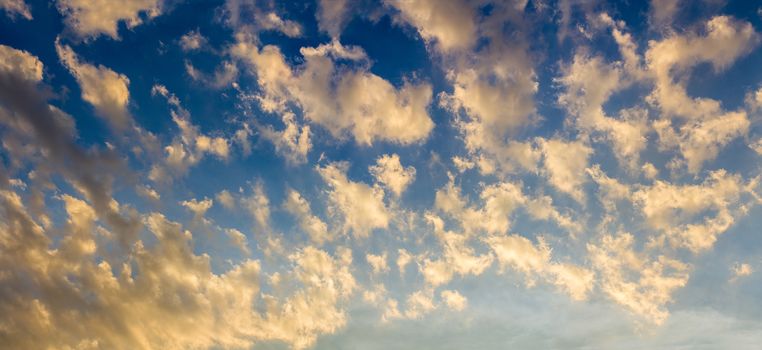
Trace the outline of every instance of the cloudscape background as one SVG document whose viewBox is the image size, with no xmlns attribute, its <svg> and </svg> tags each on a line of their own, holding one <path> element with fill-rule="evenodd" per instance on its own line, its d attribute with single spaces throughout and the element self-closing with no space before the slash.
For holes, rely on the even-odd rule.
<svg viewBox="0 0 762 350">
<path fill-rule="evenodd" d="M 134 0 L 0 0 L 0 349 L 758 349 L 762 335 L 762 5 L 756 1 L 417 0 L 222 1 Z"/>
</svg>

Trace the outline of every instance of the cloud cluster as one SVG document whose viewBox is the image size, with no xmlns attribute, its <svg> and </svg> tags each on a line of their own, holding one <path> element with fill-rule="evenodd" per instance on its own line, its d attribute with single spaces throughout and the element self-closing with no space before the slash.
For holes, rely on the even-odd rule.
<svg viewBox="0 0 762 350">
<path fill-rule="evenodd" d="M 130 77 L 100 63 L 82 47 L 103 34 L 118 42 L 120 25 L 131 29 L 168 11 L 169 2 L 154 0 L 120 1 L 61 0 L 55 4 L 67 29 L 51 43 L 61 67 L 47 66 L 31 52 L 0 44 L 0 343 L 12 348 L 117 349 L 250 348 L 260 343 L 279 342 L 297 350 L 312 347 L 320 336 L 339 332 L 370 304 L 380 322 L 422 319 L 441 313 L 464 313 L 483 304 L 479 281 L 504 281 L 587 307 L 603 301 L 627 311 L 645 327 L 668 325 L 671 305 L 719 241 L 762 202 L 762 180 L 757 164 L 762 148 L 758 127 L 762 90 L 755 84 L 730 103 L 690 86 L 704 68 L 718 76 L 758 48 L 762 38 L 752 23 L 726 15 L 709 15 L 686 28 L 674 28 L 682 1 L 653 2 L 646 14 L 650 28 L 637 35 L 602 7 L 561 0 L 558 15 L 544 2 L 384 0 L 367 15 L 349 1 L 317 1 L 312 25 L 300 22 L 270 1 L 227 0 L 212 24 L 226 26 L 223 34 L 184 27 L 172 45 L 196 89 L 224 96 L 226 128 L 216 130 L 176 96 L 191 95 L 162 77 Z M 355 18 L 375 24 L 378 16 L 389 16 L 394 28 L 417 39 L 441 78 L 420 76 L 425 70 L 390 77 L 360 45 L 342 43 L 346 26 Z M 546 62 L 534 39 L 538 24 L 558 26 L 559 50 L 574 49 L 554 62 Z M 722 278 L 729 288 L 739 288 L 758 267 L 745 257 L 734 257 Z M 156 114 L 170 127 L 152 134 L 140 125 L 142 105 L 158 100 L 169 112 Z M 93 141 L 84 119 L 64 109 L 98 115 L 110 128 Z M 33 18 L 25 1 L 4 0 L 0 6 L 11 17 Z M 194 55 L 208 55 L 219 61 L 215 73 L 198 71 Z M 75 88 L 51 86 L 59 72 L 72 75 Z M 222 175 L 227 169 L 246 169 L 243 177 Z M 273 150 L 284 162 L 259 157 Z"/>
</svg>

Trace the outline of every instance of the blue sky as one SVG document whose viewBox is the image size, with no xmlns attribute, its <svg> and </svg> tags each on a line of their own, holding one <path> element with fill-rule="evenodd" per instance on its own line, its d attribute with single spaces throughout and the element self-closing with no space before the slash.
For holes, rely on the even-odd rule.
<svg viewBox="0 0 762 350">
<path fill-rule="evenodd" d="M 762 5 L 754 1 L 663 1 L 477 0 L 170 1 L 0 0 L 0 315 L 0 342 L 13 348 L 132 349 L 425 349 L 641 349 L 754 349 L 762 340 L 762 247 L 759 236 L 762 225 Z"/>
</svg>

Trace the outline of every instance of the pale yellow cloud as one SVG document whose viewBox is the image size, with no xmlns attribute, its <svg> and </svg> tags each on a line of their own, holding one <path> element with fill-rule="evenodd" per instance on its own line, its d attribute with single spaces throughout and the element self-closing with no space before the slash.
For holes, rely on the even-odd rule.
<svg viewBox="0 0 762 350">
<path fill-rule="evenodd" d="M 291 164 L 301 164 L 307 162 L 307 156 L 312 148 L 311 133 L 311 129 L 309 125 L 299 125 L 294 114 L 290 112 L 285 112 L 282 116 L 282 121 L 284 125 L 284 129 L 279 131 L 270 126 L 263 126 L 259 128 L 261 136 L 273 143 L 275 147 L 276 153 L 280 154 Z"/>
<path fill-rule="evenodd" d="M 180 202 L 180 204 L 194 214 L 194 218 L 198 219 L 203 218 L 206 212 L 211 208 L 213 204 L 213 200 L 205 197 L 204 199 L 200 200 L 195 199 L 195 198 L 188 200 Z"/>
<path fill-rule="evenodd" d="M 710 63 L 716 71 L 723 70 L 740 57 L 746 54 L 759 44 L 760 36 L 750 23 L 723 16 L 710 18 L 705 24 L 705 34 L 690 32 L 680 35 L 672 35 L 660 41 L 651 41 L 645 55 L 647 64 L 655 82 L 655 88 L 647 99 L 661 110 L 662 118 L 653 125 L 658 132 L 661 148 L 678 148 L 690 173 L 697 173 L 705 162 L 714 159 L 722 148 L 735 138 L 746 134 L 750 125 L 746 112 L 742 110 L 732 111 L 723 110 L 719 101 L 710 98 L 692 97 L 688 95 L 684 79 L 692 68 L 703 62 Z M 674 118 L 680 120 L 682 125 L 672 123 Z"/>
<path fill-rule="evenodd" d="M 686 248 L 697 253 L 713 246 L 718 236 L 726 231 L 735 222 L 735 218 L 743 213 L 742 205 L 746 200 L 741 201 L 743 195 L 752 189 L 747 184 L 743 183 L 740 176 L 729 174 L 723 170 L 718 170 L 710 173 L 703 183 L 694 185 L 677 185 L 657 180 L 652 186 L 644 187 L 632 194 L 634 202 L 644 215 L 647 223 L 650 227 L 664 232 L 673 245 Z M 706 214 L 710 211 L 715 214 Z"/>
<path fill-rule="evenodd" d="M 198 126 L 193 124 L 190 120 L 190 113 L 182 107 L 178 98 L 163 85 L 157 84 L 150 89 L 153 96 L 164 96 L 171 108 L 170 112 L 173 121 L 180 131 L 170 144 L 164 147 L 165 158 L 162 163 L 154 164 L 149 174 L 149 180 L 156 182 L 170 182 L 173 178 L 186 174 L 189 168 L 200 162 L 207 154 L 212 155 L 222 160 L 228 160 L 230 155 L 230 141 L 223 136 L 211 136 L 200 131 Z"/>
<path fill-rule="evenodd" d="M 27 80 L 35 82 L 41 81 L 43 76 L 43 64 L 37 57 L 32 55 L 26 51 L 20 50 L 4 45 L 0 45 L 0 71 L 10 74 L 17 74 Z"/>
<path fill-rule="evenodd" d="M 425 281 L 431 286 L 436 287 L 448 283 L 456 275 L 460 276 L 471 275 L 480 275 L 492 264 L 493 258 L 491 254 L 478 254 L 470 244 L 473 240 L 468 235 L 445 230 L 443 220 L 437 216 L 429 213 L 426 217 L 427 221 L 434 227 L 434 233 L 438 240 L 442 248 L 441 258 L 436 259 L 424 258 L 420 263 L 420 271 L 423 276 Z"/>
<path fill-rule="evenodd" d="M 735 281 L 741 278 L 751 275 L 754 271 L 750 264 L 746 263 L 737 263 L 732 266 L 731 271 L 733 275 L 731 278 L 731 282 Z"/>
<path fill-rule="evenodd" d="M 252 186 L 252 195 L 240 198 L 240 202 L 254 220 L 256 227 L 266 232 L 270 232 L 270 218 L 271 212 L 270 205 L 270 201 L 265 191 L 264 185 L 261 181 L 257 181 L 255 185 Z"/>
<path fill-rule="evenodd" d="M 437 47 L 444 51 L 463 49 L 467 49 L 475 44 L 477 27 L 475 23 L 474 9 L 467 2 L 458 0 L 445 2 L 429 0 L 386 0 L 385 3 L 399 11 L 399 15 L 404 21 L 408 22 L 417 29 L 422 38 L 429 42 L 435 43 Z"/>
<path fill-rule="evenodd" d="M 119 40 L 118 27 L 120 23 L 124 23 L 127 28 L 133 28 L 143 23 L 143 15 L 149 19 L 159 16 L 163 10 L 163 2 L 159 0 L 57 0 L 57 8 L 64 17 L 64 24 L 79 37 L 84 39 L 96 37 L 100 35 L 106 35 Z"/>
<path fill-rule="evenodd" d="M 446 305 L 451 309 L 458 311 L 464 310 L 467 306 L 468 302 L 466 298 L 457 291 L 453 290 L 443 290 L 440 294 L 440 296 Z"/>
<path fill-rule="evenodd" d="M 262 109 L 273 112 L 285 112 L 287 102 L 297 103 L 303 111 L 305 119 L 326 128 L 334 137 L 352 136 L 358 144 L 370 145 L 377 140 L 408 144 L 419 142 L 427 137 L 434 125 L 427 111 L 432 95 L 430 84 L 405 82 L 398 88 L 382 78 L 369 72 L 366 68 L 350 68 L 339 66 L 332 57 L 351 57 L 357 60 L 359 48 L 343 46 L 337 42 L 321 48 L 301 48 L 305 63 L 293 69 L 288 65 L 279 49 L 273 46 L 265 46 L 260 49 L 245 36 L 239 34 L 238 41 L 231 49 L 232 55 L 247 63 L 256 76 L 263 93 L 257 97 Z"/>
<path fill-rule="evenodd" d="M 194 30 L 187 33 L 180 37 L 179 44 L 183 51 L 192 51 L 201 49 L 208 45 L 208 39 L 201 34 L 198 30 Z"/>
<path fill-rule="evenodd" d="M 248 246 L 248 240 L 245 234 L 238 230 L 234 228 L 229 228 L 224 230 L 233 245 L 239 249 L 246 254 L 250 254 L 250 250 Z"/>
<path fill-rule="evenodd" d="M 286 195 L 286 200 L 282 206 L 297 219 L 299 226 L 309 237 L 313 243 L 319 245 L 334 238 L 332 234 L 328 231 L 327 224 L 318 217 L 313 214 L 308 201 L 297 191 L 290 189 Z"/>
<path fill-rule="evenodd" d="M 515 234 L 508 235 L 494 235 L 484 239 L 491 247 L 503 272 L 508 267 L 524 274 L 528 286 L 534 286 L 538 279 L 546 280 L 569 294 L 570 297 L 576 300 L 584 300 L 592 289 L 594 280 L 593 272 L 583 267 L 571 264 L 552 262 L 551 257 L 551 249 L 540 236 L 536 245 L 526 238 Z"/>
<path fill-rule="evenodd" d="M 318 9 L 316 14 L 319 28 L 323 31 L 327 32 L 331 37 L 335 39 L 339 37 L 348 18 L 349 6 L 351 3 L 346 0 L 320 0 L 318 3 Z"/>
<path fill-rule="evenodd" d="M 387 253 L 383 252 L 382 254 L 369 254 L 371 253 L 366 254 L 366 259 L 371 268 L 371 270 L 374 274 L 378 274 L 385 273 L 389 271 L 389 267 L 387 263 Z"/>
<path fill-rule="evenodd" d="M 368 168 L 370 172 L 378 182 L 382 184 L 388 189 L 398 198 L 414 180 L 416 173 L 416 169 L 411 166 L 405 167 L 401 164 L 399 156 L 395 154 L 390 155 L 386 154 L 378 158 L 375 165 Z"/>
<path fill-rule="evenodd" d="M 543 155 L 543 166 L 548 182 L 558 190 L 569 195 L 577 201 L 582 202 L 584 198 L 584 194 L 582 186 L 586 181 L 586 177 L 584 171 L 588 164 L 588 160 L 594 150 L 583 141 L 567 141 L 560 139 L 550 139 L 548 140 L 540 140 L 540 145 Z"/>
<path fill-rule="evenodd" d="M 318 167 L 317 171 L 330 189 L 327 193 L 330 201 L 330 208 L 343 219 L 343 229 L 345 233 L 351 232 L 357 238 L 367 237 L 373 229 L 388 228 L 391 217 L 390 213 L 384 202 L 384 191 L 379 187 L 371 187 L 364 183 L 351 181 L 346 174 L 348 163 L 332 163 L 323 167 Z"/>
<path fill-rule="evenodd" d="M 661 255 L 652 257 L 642 252 L 634 251 L 634 238 L 631 234 L 623 233 L 616 235 L 605 235 L 596 243 L 589 243 L 587 247 L 592 264 L 600 278 L 599 286 L 604 293 L 615 302 L 623 306 L 632 312 L 655 324 L 661 324 L 665 321 L 669 314 L 665 307 L 671 302 L 673 292 L 686 285 L 689 275 L 689 266 L 677 260 Z"/>
<path fill-rule="evenodd" d="M 23 0 L 0 0 L 0 9 L 4 10 L 9 17 L 13 19 L 17 16 L 21 16 L 28 20 L 32 20 L 32 16 L 30 8 L 28 4 Z"/>
<path fill-rule="evenodd" d="M 215 197 L 216 201 L 221 204 L 224 208 L 231 210 L 235 208 L 235 200 L 232 194 L 227 190 L 221 190 Z"/>
<path fill-rule="evenodd" d="M 98 115 L 106 119 L 113 128 L 122 131 L 132 126 L 132 118 L 127 110 L 130 97 L 129 86 L 129 80 L 125 75 L 117 73 L 110 69 L 101 65 L 96 66 L 82 61 L 70 47 L 62 44 L 57 39 L 56 44 L 56 50 L 61 61 L 75 77 L 80 86 L 82 99 L 94 107 Z"/>
</svg>

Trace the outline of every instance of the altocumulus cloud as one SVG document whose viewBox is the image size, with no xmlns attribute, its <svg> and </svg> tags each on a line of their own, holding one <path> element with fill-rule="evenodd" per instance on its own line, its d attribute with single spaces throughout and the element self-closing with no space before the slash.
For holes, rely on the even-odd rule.
<svg viewBox="0 0 762 350">
<path fill-rule="evenodd" d="M 149 0 L 59 1 L 0 0 L 0 347 L 23 349 L 482 348 L 601 348 L 755 348 L 762 340 L 761 270 L 762 266 L 762 72 L 762 7 L 749 1 L 682 1 L 620 2 L 448 0 L 299 1 L 222 0 L 210 2 Z"/>
</svg>

